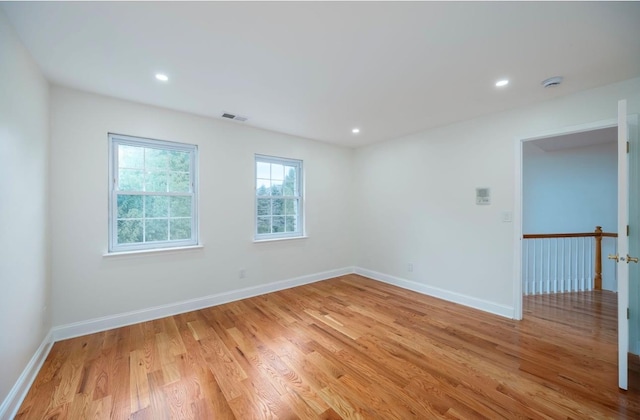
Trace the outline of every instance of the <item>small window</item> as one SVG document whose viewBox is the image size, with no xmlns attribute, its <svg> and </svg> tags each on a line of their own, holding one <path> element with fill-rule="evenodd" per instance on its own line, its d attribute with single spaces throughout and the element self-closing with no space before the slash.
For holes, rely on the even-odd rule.
<svg viewBox="0 0 640 420">
<path fill-rule="evenodd" d="M 303 236 L 304 232 L 303 218 L 302 161 L 298 160 L 279 158 L 260 155 L 256 155 L 255 159 L 256 167 L 256 218 L 255 239 L 260 240 Z"/>
<path fill-rule="evenodd" d="M 110 134 L 109 138 L 110 186 L 110 219 L 109 252 L 118 252 L 198 245 L 197 201 L 197 146 L 178 143 Z"/>
</svg>

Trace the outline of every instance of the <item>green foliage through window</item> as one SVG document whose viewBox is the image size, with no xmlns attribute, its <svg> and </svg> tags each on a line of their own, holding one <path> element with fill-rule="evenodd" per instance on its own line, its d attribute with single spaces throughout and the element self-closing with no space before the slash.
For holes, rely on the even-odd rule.
<svg viewBox="0 0 640 420">
<path fill-rule="evenodd" d="M 283 159 L 264 156 L 256 156 L 256 238 L 302 236 L 302 216 L 301 212 L 302 200 L 301 191 L 302 161 Z"/>
<path fill-rule="evenodd" d="M 191 245 L 197 244 L 197 233 L 195 213 L 196 192 L 195 177 L 196 146 L 115 135 L 110 135 L 110 159 L 112 179 L 111 199 L 112 203 L 112 214 L 110 244 L 110 251 L 117 251 Z"/>
</svg>

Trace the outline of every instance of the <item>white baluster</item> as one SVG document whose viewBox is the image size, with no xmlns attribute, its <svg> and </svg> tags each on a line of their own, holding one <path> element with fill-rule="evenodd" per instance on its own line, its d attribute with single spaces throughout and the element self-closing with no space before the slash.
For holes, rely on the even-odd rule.
<svg viewBox="0 0 640 420">
<path fill-rule="evenodd" d="M 584 270 L 584 238 L 578 238 L 578 245 L 579 251 L 577 254 L 577 266 L 579 274 L 578 279 L 578 290 L 584 290 L 583 284 Z"/>
<path fill-rule="evenodd" d="M 580 242 L 580 238 L 576 238 L 576 243 L 575 264 L 575 270 L 576 274 L 575 279 L 575 291 L 579 291 L 580 289 L 580 272 L 579 274 L 580 268 Z"/>
<path fill-rule="evenodd" d="M 569 238 L 568 245 L 568 269 L 569 267 L 568 274 L 568 283 L 567 288 L 568 290 L 572 290 L 572 281 L 573 275 L 572 277 L 573 272 L 572 268 L 572 255 L 573 243 L 572 238 Z"/>
<path fill-rule="evenodd" d="M 562 250 L 560 255 L 561 255 L 561 267 L 560 284 L 561 282 L 560 290 L 564 292 L 565 282 L 564 283 L 565 275 L 565 239 L 561 237 L 560 242 L 561 240 L 561 246 Z"/>
<path fill-rule="evenodd" d="M 544 261 L 544 240 L 544 239 L 540 240 L 539 268 L 538 273 L 539 273 L 538 280 L 538 285 L 540 294 L 544 294 L 544 282 L 543 278 L 544 274 L 544 269 L 543 265 Z"/>
<path fill-rule="evenodd" d="M 550 238 L 547 242 L 547 293 L 555 293 L 555 290 L 551 291 L 551 240 Z"/>
<path fill-rule="evenodd" d="M 523 261 L 524 265 L 523 274 L 523 291 L 524 295 L 529 295 L 529 284 L 528 286 L 529 280 L 528 270 L 529 250 L 529 240 L 523 240 Z"/>
<path fill-rule="evenodd" d="M 550 265 L 550 272 L 551 282 L 553 293 L 557 293 L 557 251 L 558 253 L 557 244 L 557 240 L 556 238 L 553 242 L 552 262 L 551 260 Z M 553 277 L 551 277 L 551 272 L 553 272 Z M 553 269 L 551 269 L 551 266 L 553 266 Z"/>
<path fill-rule="evenodd" d="M 536 241 L 535 239 L 532 243 L 533 252 L 532 256 L 532 294 L 536 294 Z"/>
</svg>

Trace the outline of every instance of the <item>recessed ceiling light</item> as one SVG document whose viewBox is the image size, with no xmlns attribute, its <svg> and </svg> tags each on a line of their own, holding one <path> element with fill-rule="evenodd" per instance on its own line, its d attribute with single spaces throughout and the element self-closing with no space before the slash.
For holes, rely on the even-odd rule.
<svg viewBox="0 0 640 420">
<path fill-rule="evenodd" d="M 501 87 L 505 86 L 510 82 L 506 78 L 495 83 L 496 88 L 497 87 Z"/>
<path fill-rule="evenodd" d="M 358 128 L 353 128 L 352 131 L 353 134 L 358 134 L 360 131 L 360 129 Z"/>
<path fill-rule="evenodd" d="M 169 79 L 167 75 L 166 74 L 158 73 L 155 76 L 156 79 L 160 81 L 167 82 Z"/>
</svg>

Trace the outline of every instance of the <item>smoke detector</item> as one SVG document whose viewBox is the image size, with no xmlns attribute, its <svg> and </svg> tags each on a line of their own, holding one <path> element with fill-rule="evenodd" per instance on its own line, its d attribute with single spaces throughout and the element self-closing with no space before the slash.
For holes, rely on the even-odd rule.
<svg viewBox="0 0 640 420">
<path fill-rule="evenodd" d="M 555 76 L 544 80 L 540 84 L 545 88 L 556 86 L 561 84 L 563 80 L 563 77 L 559 76 Z"/>
<path fill-rule="evenodd" d="M 222 118 L 225 118 L 241 122 L 244 122 L 249 118 L 241 116 L 233 114 L 227 113 L 226 112 L 222 114 Z"/>
</svg>

